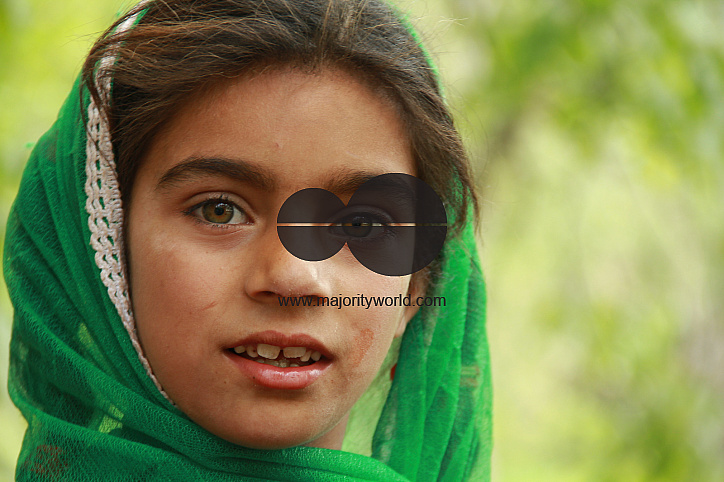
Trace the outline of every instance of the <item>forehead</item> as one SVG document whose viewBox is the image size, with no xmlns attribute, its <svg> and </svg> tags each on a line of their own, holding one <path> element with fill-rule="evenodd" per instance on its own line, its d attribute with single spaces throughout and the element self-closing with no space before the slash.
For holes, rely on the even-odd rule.
<svg viewBox="0 0 724 482">
<path fill-rule="evenodd" d="M 311 73 L 291 67 L 275 67 L 220 81 L 192 94 L 156 135 L 140 169 L 159 182 L 168 171 L 190 159 L 213 158 L 239 162 L 258 171 L 269 181 L 265 186 L 284 190 L 308 187 L 321 187 L 331 179 L 397 172 L 415 174 L 413 155 L 404 126 L 395 103 L 370 86 L 369 82 L 359 79 L 347 71 L 329 67 Z"/>
</svg>

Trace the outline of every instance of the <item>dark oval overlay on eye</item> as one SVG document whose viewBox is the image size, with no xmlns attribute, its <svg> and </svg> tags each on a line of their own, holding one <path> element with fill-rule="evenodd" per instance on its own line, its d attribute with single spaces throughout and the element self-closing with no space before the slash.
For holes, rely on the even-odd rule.
<svg viewBox="0 0 724 482">
<path fill-rule="evenodd" d="M 325 226 L 277 226 L 278 232 L 281 241 L 287 250 L 296 257 L 309 261 L 317 261 L 329 258 L 338 252 L 346 243 L 357 260 L 371 271 L 388 276 L 404 276 L 423 269 L 435 258 L 442 248 L 447 234 L 447 219 L 443 203 L 432 188 L 416 177 L 400 173 L 390 173 L 374 177 L 360 186 L 345 207 L 344 203 L 331 192 L 317 188 L 304 189 L 290 196 L 280 210 L 277 223 L 296 224 L 324 222 Z"/>
<path fill-rule="evenodd" d="M 393 219 L 393 224 L 386 227 L 387 234 L 368 243 L 365 239 L 350 238 L 346 241 L 353 255 L 367 268 L 379 274 L 390 276 L 403 276 L 416 272 L 430 264 L 441 250 L 446 238 L 447 228 L 447 217 L 443 203 L 433 189 L 423 181 L 411 175 L 400 173 L 388 173 L 373 178 L 361 185 L 349 200 L 348 207 L 355 205 L 365 205 L 377 207 L 385 211 Z M 400 227 L 397 223 L 405 223 Z"/>
<path fill-rule="evenodd" d="M 344 203 L 334 194 L 324 189 L 316 188 L 308 188 L 299 191 L 290 196 L 281 207 L 278 216 L 277 223 L 326 223 L 345 207 Z M 321 261 L 334 255 L 344 246 L 346 239 L 327 235 L 327 226 L 277 226 L 278 235 L 285 248 L 296 257 L 308 261 Z"/>
</svg>

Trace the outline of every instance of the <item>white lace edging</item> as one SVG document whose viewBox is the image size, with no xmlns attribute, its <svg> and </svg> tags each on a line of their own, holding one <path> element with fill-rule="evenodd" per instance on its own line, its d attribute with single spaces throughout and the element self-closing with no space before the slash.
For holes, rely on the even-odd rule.
<svg viewBox="0 0 724 482">
<path fill-rule="evenodd" d="M 88 225 L 91 233 L 90 242 L 95 252 L 95 261 L 100 271 L 100 276 L 118 313 L 142 364 L 154 384 L 165 398 L 173 403 L 156 378 L 140 344 L 130 302 L 124 255 L 123 223 L 124 219 L 117 173 L 115 164 L 108 120 L 100 111 L 92 97 L 88 109 L 86 156 L 86 210 L 89 216 Z M 111 52 L 101 59 L 96 74 L 96 86 L 104 104 L 109 101 L 111 83 L 107 76 L 98 81 L 101 74 L 115 62 L 116 56 Z M 123 33 L 136 23 L 140 11 L 128 18 L 117 28 L 116 33 Z"/>
</svg>

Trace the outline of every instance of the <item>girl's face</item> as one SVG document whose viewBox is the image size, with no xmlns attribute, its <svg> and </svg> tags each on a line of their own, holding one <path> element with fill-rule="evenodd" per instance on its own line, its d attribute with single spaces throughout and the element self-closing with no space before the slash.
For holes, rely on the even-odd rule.
<svg viewBox="0 0 724 482">
<path fill-rule="evenodd" d="M 283 448 L 302 444 L 340 449 L 350 408 L 370 384 L 386 356 L 393 338 L 401 335 L 416 309 L 411 307 L 353 307 L 281 306 L 278 297 L 315 297 L 407 295 L 411 277 L 387 277 L 369 270 L 357 261 L 346 246 L 327 260 L 311 262 L 296 258 L 283 247 L 277 233 L 277 214 L 284 201 L 296 191 L 314 186 L 330 190 L 346 203 L 358 185 L 371 176 L 392 172 L 415 174 L 412 152 L 394 105 L 346 72 L 329 67 L 311 75 L 291 68 L 275 68 L 225 81 L 192 96 L 155 137 L 137 174 L 127 216 L 131 297 L 141 343 L 154 372 L 171 399 L 196 423 L 226 440 L 251 448 Z M 279 367 L 254 361 L 275 355 L 280 347 Z M 246 350 L 241 356 L 233 352 L 240 345 Z M 302 366 L 284 367 L 287 362 Z"/>
</svg>

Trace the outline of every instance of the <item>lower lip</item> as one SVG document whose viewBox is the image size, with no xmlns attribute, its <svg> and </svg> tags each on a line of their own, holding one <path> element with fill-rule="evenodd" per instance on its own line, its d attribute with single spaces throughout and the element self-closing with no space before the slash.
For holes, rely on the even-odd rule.
<svg viewBox="0 0 724 482">
<path fill-rule="evenodd" d="M 327 359 L 323 359 L 307 366 L 290 368 L 282 368 L 256 362 L 234 354 L 227 353 L 228 357 L 238 368 L 242 373 L 248 377 L 255 383 L 264 387 L 275 389 L 290 390 L 299 390 L 308 387 L 321 377 L 332 363 Z"/>
</svg>

